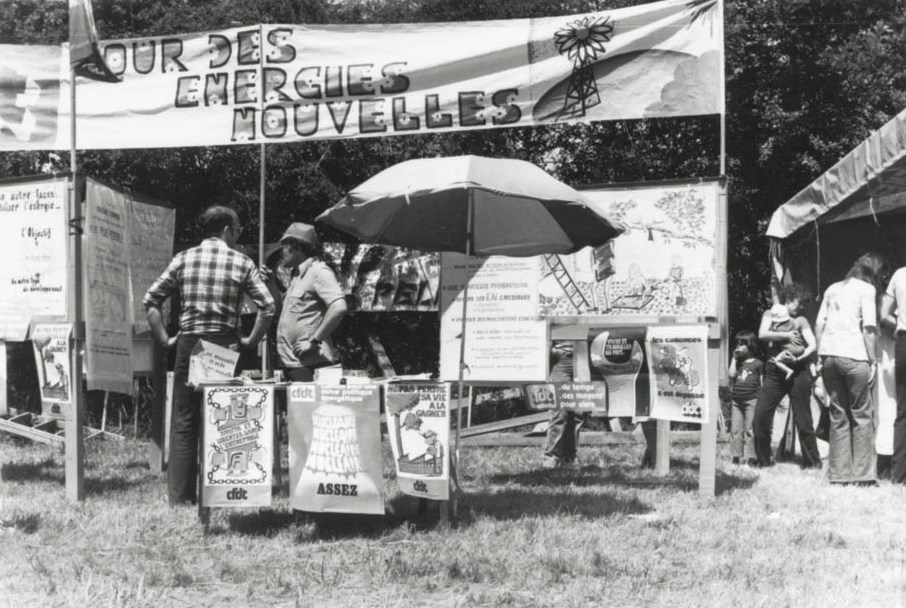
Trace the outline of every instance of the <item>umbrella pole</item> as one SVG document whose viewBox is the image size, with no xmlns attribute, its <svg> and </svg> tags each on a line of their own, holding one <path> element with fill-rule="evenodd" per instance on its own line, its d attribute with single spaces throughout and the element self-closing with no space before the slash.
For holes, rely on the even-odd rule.
<svg viewBox="0 0 906 608">
<path fill-rule="evenodd" d="M 473 247 L 473 219 L 474 195 L 471 188 L 468 192 L 467 218 L 465 253 L 465 277 L 464 281 L 460 347 L 458 382 L 458 396 L 455 435 L 455 470 L 457 478 L 460 470 L 460 431 L 462 424 L 462 416 L 464 384 L 465 356 L 466 332 L 466 320 L 468 304 L 469 262 Z M 454 493 L 452 500 L 452 516 L 455 520 L 458 515 L 458 496 Z M 458 478 L 456 486 L 458 487 Z"/>
</svg>

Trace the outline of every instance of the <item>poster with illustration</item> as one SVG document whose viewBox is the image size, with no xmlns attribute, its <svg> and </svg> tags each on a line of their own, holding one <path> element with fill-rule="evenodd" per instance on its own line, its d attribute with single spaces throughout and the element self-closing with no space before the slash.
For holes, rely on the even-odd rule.
<svg viewBox="0 0 906 608">
<path fill-rule="evenodd" d="M 243 386 L 239 387 L 205 387 L 203 417 L 203 459 L 202 504 L 207 507 L 230 507 L 269 506 L 271 502 L 273 447 L 273 386 Z"/>
<path fill-rule="evenodd" d="M 316 512 L 383 514 L 381 437 L 380 432 L 380 385 L 370 384 L 322 385 L 311 383 L 293 383 L 288 389 L 289 462 L 290 470 L 290 504 L 293 509 Z"/>
<path fill-rule="evenodd" d="M 645 341 L 646 329 L 642 327 L 592 329 L 589 333 L 589 352 L 590 376 L 593 381 L 602 381 L 606 383 L 608 392 L 608 415 L 612 417 L 644 417 L 649 415 L 650 404 L 648 374 L 648 364 L 645 354 Z"/>
<path fill-rule="evenodd" d="M 405 494 L 438 500 L 448 500 L 449 494 L 450 385 L 446 383 L 417 383 L 413 384 L 388 384 L 385 390 L 385 403 L 387 426 L 396 468 L 398 485 Z"/>
<path fill-rule="evenodd" d="M 625 227 L 625 232 L 613 240 L 611 245 L 595 249 L 587 248 L 571 255 L 549 256 L 558 259 L 560 264 L 552 264 L 544 255 L 537 261 L 540 274 L 540 312 L 542 317 L 571 315 L 588 316 L 606 314 L 610 318 L 650 316 L 661 317 L 718 317 L 715 254 L 719 238 L 717 220 L 720 197 L 720 183 L 716 180 L 587 189 L 581 191 L 602 212 Z"/>
<path fill-rule="evenodd" d="M 648 363 L 650 370 L 650 388 L 652 396 L 652 406 L 651 417 L 664 420 L 704 423 L 709 421 L 708 337 L 708 327 L 704 325 L 690 326 L 654 326 L 648 328 L 647 339 Z"/>
<path fill-rule="evenodd" d="M 42 403 L 42 416 L 51 418 L 64 419 L 70 414 L 72 378 L 71 373 L 70 346 L 71 324 L 35 324 L 31 336 Z"/>
</svg>

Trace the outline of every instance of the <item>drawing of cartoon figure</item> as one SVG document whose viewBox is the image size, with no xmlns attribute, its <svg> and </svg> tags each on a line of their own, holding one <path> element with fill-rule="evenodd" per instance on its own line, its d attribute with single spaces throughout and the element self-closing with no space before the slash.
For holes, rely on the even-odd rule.
<svg viewBox="0 0 906 608">
<path fill-rule="evenodd" d="M 668 382 L 670 386 L 683 385 L 689 390 L 700 383 L 700 372 L 693 368 L 693 363 L 691 358 L 688 354 L 688 349 L 685 347 L 677 351 L 675 346 L 670 345 L 658 347 L 658 355 L 661 357 L 657 364 L 657 370 L 668 375 Z"/>
<path fill-rule="evenodd" d="M 684 270 L 679 256 L 673 256 L 671 260 L 671 267 L 665 281 L 667 289 L 668 298 L 677 306 L 684 306 L 687 302 L 684 296 L 683 285 L 683 276 Z"/>
<path fill-rule="evenodd" d="M 628 276 L 626 284 L 626 295 L 640 298 L 644 298 L 650 293 L 651 289 L 638 264 L 633 262 L 629 267 L 628 272 Z"/>
</svg>

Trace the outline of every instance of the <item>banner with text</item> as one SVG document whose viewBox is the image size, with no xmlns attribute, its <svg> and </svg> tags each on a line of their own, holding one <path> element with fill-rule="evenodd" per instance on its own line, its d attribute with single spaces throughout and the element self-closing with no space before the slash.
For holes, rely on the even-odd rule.
<svg viewBox="0 0 906 608">
<path fill-rule="evenodd" d="M 538 299 L 537 262 L 535 258 L 492 256 L 487 258 L 469 257 L 468 262 L 469 289 L 466 316 L 465 381 L 505 381 L 522 382 L 543 381 L 547 380 L 547 322 L 537 319 Z M 462 330 L 463 289 L 466 279 L 466 255 L 444 252 L 441 256 L 441 278 L 440 379 L 450 381 L 458 379 Z"/>
<path fill-rule="evenodd" d="M 322 385 L 311 383 L 295 383 L 288 387 L 288 414 L 290 489 L 290 504 L 293 509 L 316 512 L 384 514 L 380 421 L 380 386 L 376 384 Z"/>
<path fill-rule="evenodd" d="M 654 117 L 723 113 L 723 24 L 721 0 L 666 0 L 659 2 L 586 14 L 532 19 L 416 24 L 258 25 L 208 32 L 100 42 L 105 61 L 122 83 L 77 80 L 79 149 L 169 147 L 364 137 Z M 57 148 L 68 148 L 68 130 L 57 129 Z"/>
<path fill-rule="evenodd" d="M 648 328 L 647 337 L 648 363 L 650 371 L 650 389 L 652 397 L 651 417 L 656 419 L 703 423 L 709 422 L 709 410 L 708 329 L 706 325 L 694 326 L 654 326 Z"/>
<path fill-rule="evenodd" d="M 68 86 L 69 72 L 68 55 L 61 46 L 32 45 L 0 45 L 0 151 L 25 150 L 67 149 L 69 145 L 68 124 L 62 124 L 61 116 L 68 117 L 69 90 Z"/>
<path fill-rule="evenodd" d="M 130 299 L 135 331 L 142 332 L 149 330 L 145 309 L 142 303 L 145 293 L 168 265 L 173 255 L 176 209 L 141 202 L 129 197 L 130 212 L 129 217 L 129 267 L 131 287 Z M 164 303 L 163 318 L 168 319 L 170 299 Z"/>
<path fill-rule="evenodd" d="M 204 387 L 202 504 L 206 507 L 258 507 L 271 505 L 273 446 L 273 386 L 244 386 L 240 387 Z"/>
<path fill-rule="evenodd" d="M 129 251 L 129 206 L 125 195 L 89 179 L 86 184 L 86 228 L 84 241 L 84 258 L 85 280 L 84 303 L 86 331 L 87 390 L 105 390 L 128 394 L 132 392 L 133 371 L 132 366 L 132 312 L 130 306 Z"/>
<path fill-rule="evenodd" d="M 32 317 L 54 317 L 62 321 L 67 319 L 67 247 L 68 243 L 66 210 L 67 182 L 66 178 L 52 178 L 44 180 L 29 180 L 13 184 L 0 184 L 0 243 L 4 243 L 4 258 L 0 268 L 0 340 L 20 341 L 25 340 Z"/>
<path fill-rule="evenodd" d="M 70 324 L 36 324 L 31 335 L 42 405 L 42 415 L 51 418 L 66 419 L 71 413 L 71 390 L 72 382 L 70 352 L 70 338 L 72 328 Z"/>
<path fill-rule="evenodd" d="M 405 494 L 437 500 L 448 500 L 449 493 L 450 385 L 445 383 L 418 383 L 414 384 L 387 384 L 385 391 L 385 404 L 388 433 L 396 467 L 398 485 Z"/>
<path fill-rule="evenodd" d="M 606 382 L 570 382 L 529 384 L 525 386 L 525 390 L 527 405 L 531 410 L 547 410 L 562 409 L 580 412 L 594 412 L 600 415 L 607 415 L 608 409 L 608 387 Z"/>
</svg>

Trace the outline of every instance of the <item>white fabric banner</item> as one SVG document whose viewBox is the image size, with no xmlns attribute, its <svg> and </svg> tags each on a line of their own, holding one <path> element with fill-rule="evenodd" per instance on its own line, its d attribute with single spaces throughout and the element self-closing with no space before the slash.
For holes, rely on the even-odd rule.
<svg viewBox="0 0 906 608">
<path fill-rule="evenodd" d="M 79 149 L 170 147 L 362 137 L 652 117 L 712 114 L 724 112 L 722 2 L 718 0 L 666 0 L 644 5 L 585 14 L 535 19 L 382 25 L 256 25 L 213 32 L 101 42 L 106 62 L 122 83 L 77 80 Z M 30 140 L 0 140 L 0 149 L 31 146 Z M 57 148 L 67 148 L 68 130 L 57 131 Z"/>
<path fill-rule="evenodd" d="M 708 325 L 691 326 L 652 326 L 648 328 L 646 344 L 652 405 L 650 417 L 655 419 L 702 423 L 709 422 L 710 408 L 713 396 L 709 394 L 708 339 Z"/>
</svg>

